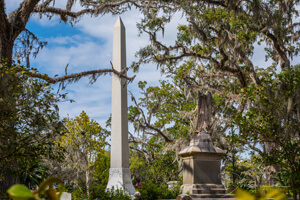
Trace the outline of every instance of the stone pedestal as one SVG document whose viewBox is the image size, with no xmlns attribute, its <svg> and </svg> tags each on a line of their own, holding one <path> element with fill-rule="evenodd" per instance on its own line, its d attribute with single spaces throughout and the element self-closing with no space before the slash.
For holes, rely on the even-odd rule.
<svg viewBox="0 0 300 200">
<path fill-rule="evenodd" d="M 224 151 L 219 148 L 213 146 L 210 136 L 204 132 L 199 133 L 201 134 L 195 134 L 192 139 L 189 146 L 181 150 L 179 154 L 183 159 L 183 193 L 189 193 L 192 198 L 229 198 L 234 196 L 232 195 L 228 195 L 226 189 L 221 183 L 220 170 L 220 164 L 221 158 L 224 153 Z"/>
<path fill-rule="evenodd" d="M 60 198 L 60 200 L 71 200 L 72 199 L 71 194 L 72 193 L 63 192 Z"/>
<path fill-rule="evenodd" d="M 167 183 L 169 191 L 170 190 L 174 190 L 174 188 L 179 187 L 180 183 L 179 181 L 170 181 L 168 182 Z"/>
<path fill-rule="evenodd" d="M 123 190 L 127 193 L 131 195 L 134 195 L 136 191 L 132 183 L 131 177 L 130 170 L 129 168 L 110 168 L 109 173 L 109 181 L 107 187 L 110 191 L 119 189 Z"/>
</svg>

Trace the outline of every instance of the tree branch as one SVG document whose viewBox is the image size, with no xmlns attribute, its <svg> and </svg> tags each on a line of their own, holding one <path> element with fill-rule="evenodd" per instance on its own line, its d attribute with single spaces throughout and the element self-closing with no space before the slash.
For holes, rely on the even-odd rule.
<svg viewBox="0 0 300 200">
<path fill-rule="evenodd" d="M 155 131 L 164 138 L 165 141 L 169 143 L 173 142 L 173 140 L 169 138 L 159 129 L 155 127 L 154 127 L 151 125 L 147 123 L 143 124 L 141 124 L 139 125 L 145 129 L 150 129 Z"/>
<path fill-rule="evenodd" d="M 128 69 L 128 68 L 123 69 L 121 72 L 119 72 L 113 68 L 111 69 L 105 69 L 86 71 L 78 73 L 74 73 L 69 75 L 64 76 L 55 78 L 52 78 L 44 74 L 36 73 L 38 72 L 33 72 L 29 71 L 28 74 L 30 77 L 39 78 L 44 80 L 48 82 L 53 84 L 58 82 L 62 82 L 66 81 L 73 82 L 77 81 L 81 78 L 87 76 L 92 76 L 92 81 L 96 81 L 93 79 L 97 79 L 98 77 L 96 76 L 98 76 L 109 73 L 114 73 L 118 75 L 119 77 L 124 78 L 130 82 L 132 82 L 134 79 L 136 75 L 132 77 L 128 77 L 125 75 L 124 75 Z"/>
<path fill-rule="evenodd" d="M 103 4 L 93 4 L 93 7 L 91 8 L 86 8 L 81 10 L 77 12 L 72 12 L 70 8 L 66 9 L 57 8 L 53 7 L 49 7 L 42 4 L 35 7 L 33 11 L 33 12 L 42 14 L 43 13 L 49 13 L 59 15 L 63 21 L 67 21 L 67 17 L 77 18 L 83 15 L 88 13 L 96 16 L 100 14 L 105 14 L 109 12 L 113 13 L 114 14 L 118 14 L 121 12 L 115 11 L 114 12 L 113 8 L 120 6 L 126 3 L 130 3 L 133 1 L 129 0 L 122 0 L 124 1 L 115 2 L 111 2 Z"/>
<path fill-rule="evenodd" d="M 147 143 L 139 140 L 138 141 L 134 139 L 130 140 L 129 139 L 129 143 L 143 144 L 144 145 L 148 146 L 151 145 Z M 153 144 L 151 144 L 152 146 L 159 147 L 159 145 Z"/>
<path fill-rule="evenodd" d="M 228 57 L 225 53 L 222 47 L 225 42 L 226 41 L 222 42 L 219 46 L 219 48 L 220 54 L 221 54 L 223 58 L 221 59 L 220 64 L 218 68 L 223 71 L 226 71 L 236 74 L 237 78 L 238 78 L 241 85 L 241 87 L 247 87 L 247 83 L 243 73 L 239 67 L 237 65 L 234 71 L 233 68 L 229 67 L 230 66 L 225 66 L 225 62 L 228 61 Z"/>
<path fill-rule="evenodd" d="M 140 113 L 141 113 L 144 120 L 146 123 L 147 120 L 145 116 L 144 111 L 141 109 L 140 108 L 133 94 L 130 92 L 131 96 L 131 100 L 133 101 L 135 105 L 138 109 Z"/>
<path fill-rule="evenodd" d="M 7 18 L 12 28 L 11 33 L 12 34 L 11 37 L 14 40 L 18 37 L 21 32 L 25 30 L 26 25 L 35 6 L 39 3 L 40 0 L 24 0 L 20 5 L 20 7 L 11 12 L 7 15 Z"/>
<path fill-rule="evenodd" d="M 244 53 L 240 48 L 236 48 L 235 51 L 238 55 L 241 60 L 247 65 L 250 67 L 250 73 L 249 75 L 253 83 L 257 85 L 261 85 L 261 81 L 260 80 L 255 72 L 254 67 L 252 62 Z"/>
<path fill-rule="evenodd" d="M 41 1 L 39 0 L 24 0 L 19 9 L 20 15 L 20 17 L 23 22 L 25 26 L 24 25 L 24 29 L 26 25 L 32 12 L 33 11 L 35 6 Z"/>
<path fill-rule="evenodd" d="M 257 152 L 263 157 L 265 154 L 259 149 L 253 145 L 248 141 L 247 140 L 243 140 L 243 142 L 247 144 L 251 149 Z"/>
<path fill-rule="evenodd" d="M 152 126 L 151 124 L 146 121 L 148 121 L 145 116 L 143 110 L 139 108 L 139 105 L 138 105 L 136 100 L 132 93 L 129 94 L 131 94 L 131 98 L 134 103 L 141 113 L 143 117 L 144 121 L 144 123 L 141 123 L 139 120 L 139 127 L 140 125 L 143 129 L 144 132 L 146 129 L 150 129 L 155 131 L 164 138 L 166 142 L 173 142 L 173 140 L 167 137 L 161 130 L 157 128 Z"/>
<path fill-rule="evenodd" d="M 144 155 L 144 156 L 146 160 L 147 164 L 150 164 L 149 156 L 148 153 L 137 148 L 132 146 L 130 146 L 130 149 L 132 149 Z"/>
<path fill-rule="evenodd" d="M 272 34 L 267 30 L 269 29 L 264 28 L 261 32 L 267 36 L 267 37 L 273 41 L 274 48 L 275 48 L 278 53 L 280 57 L 281 63 L 281 69 L 289 69 L 290 67 L 290 62 L 285 52 L 284 53 L 285 47 L 281 45 L 280 46 L 280 41 L 278 41 L 278 38 L 277 38 Z"/>
<path fill-rule="evenodd" d="M 7 21 L 5 11 L 5 2 L 4 0 L 0 0 L 0 26 L 2 29 L 3 25 L 7 24 Z"/>
</svg>

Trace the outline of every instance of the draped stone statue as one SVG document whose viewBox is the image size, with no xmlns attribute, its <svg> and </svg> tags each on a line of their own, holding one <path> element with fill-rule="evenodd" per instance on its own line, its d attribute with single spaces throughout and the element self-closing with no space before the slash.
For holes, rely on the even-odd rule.
<svg viewBox="0 0 300 200">
<path fill-rule="evenodd" d="M 200 132 L 205 131 L 203 132 L 208 132 L 211 120 L 212 110 L 212 96 L 210 92 L 209 92 L 205 95 L 200 93 L 200 91 L 198 91 L 198 102 L 197 119 L 197 123 L 196 130 Z"/>
</svg>

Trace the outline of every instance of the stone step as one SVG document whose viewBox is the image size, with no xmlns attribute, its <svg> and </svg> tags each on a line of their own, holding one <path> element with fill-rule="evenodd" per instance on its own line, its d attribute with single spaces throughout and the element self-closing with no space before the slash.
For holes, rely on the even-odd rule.
<svg viewBox="0 0 300 200">
<path fill-rule="evenodd" d="M 210 184 L 204 184 L 206 185 L 202 184 L 193 184 L 192 186 L 193 190 L 195 188 L 203 189 L 202 188 L 206 189 L 207 188 L 216 188 L 222 189 L 226 188 L 222 185 Z"/>
<path fill-rule="evenodd" d="M 224 189 L 192 189 L 191 192 L 193 194 L 225 194 L 228 192 Z"/>
<path fill-rule="evenodd" d="M 215 198 L 226 199 L 235 198 L 234 195 L 228 194 L 191 194 L 190 196 L 194 199 L 202 199 Z"/>
</svg>

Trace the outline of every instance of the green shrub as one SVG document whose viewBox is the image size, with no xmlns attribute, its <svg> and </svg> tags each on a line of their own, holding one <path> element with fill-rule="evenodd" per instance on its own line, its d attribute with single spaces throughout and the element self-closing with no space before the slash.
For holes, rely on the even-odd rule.
<svg viewBox="0 0 300 200">
<path fill-rule="evenodd" d="M 181 193 L 180 189 L 180 185 L 177 186 L 172 189 L 172 190 L 167 188 L 169 187 L 165 184 L 159 184 L 147 183 L 143 183 L 140 188 L 137 188 L 137 191 L 141 194 L 135 198 L 138 200 L 146 200 L 165 199 L 176 199 L 177 196 Z"/>
<path fill-rule="evenodd" d="M 86 191 L 84 191 L 81 189 L 76 189 L 71 192 L 72 198 L 74 200 L 80 200 L 87 199 L 87 195 Z"/>
<path fill-rule="evenodd" d="M 92 188 L 90 196 L 90 200 L 129 200 L 130 198 L 130 196 L 125 193 L 124 192 L 123 190 L 119 190 L 119 189 L 108 192 L 106 191 L 106 187 L 102 185 L 94 185 Z"/>
</svg>

